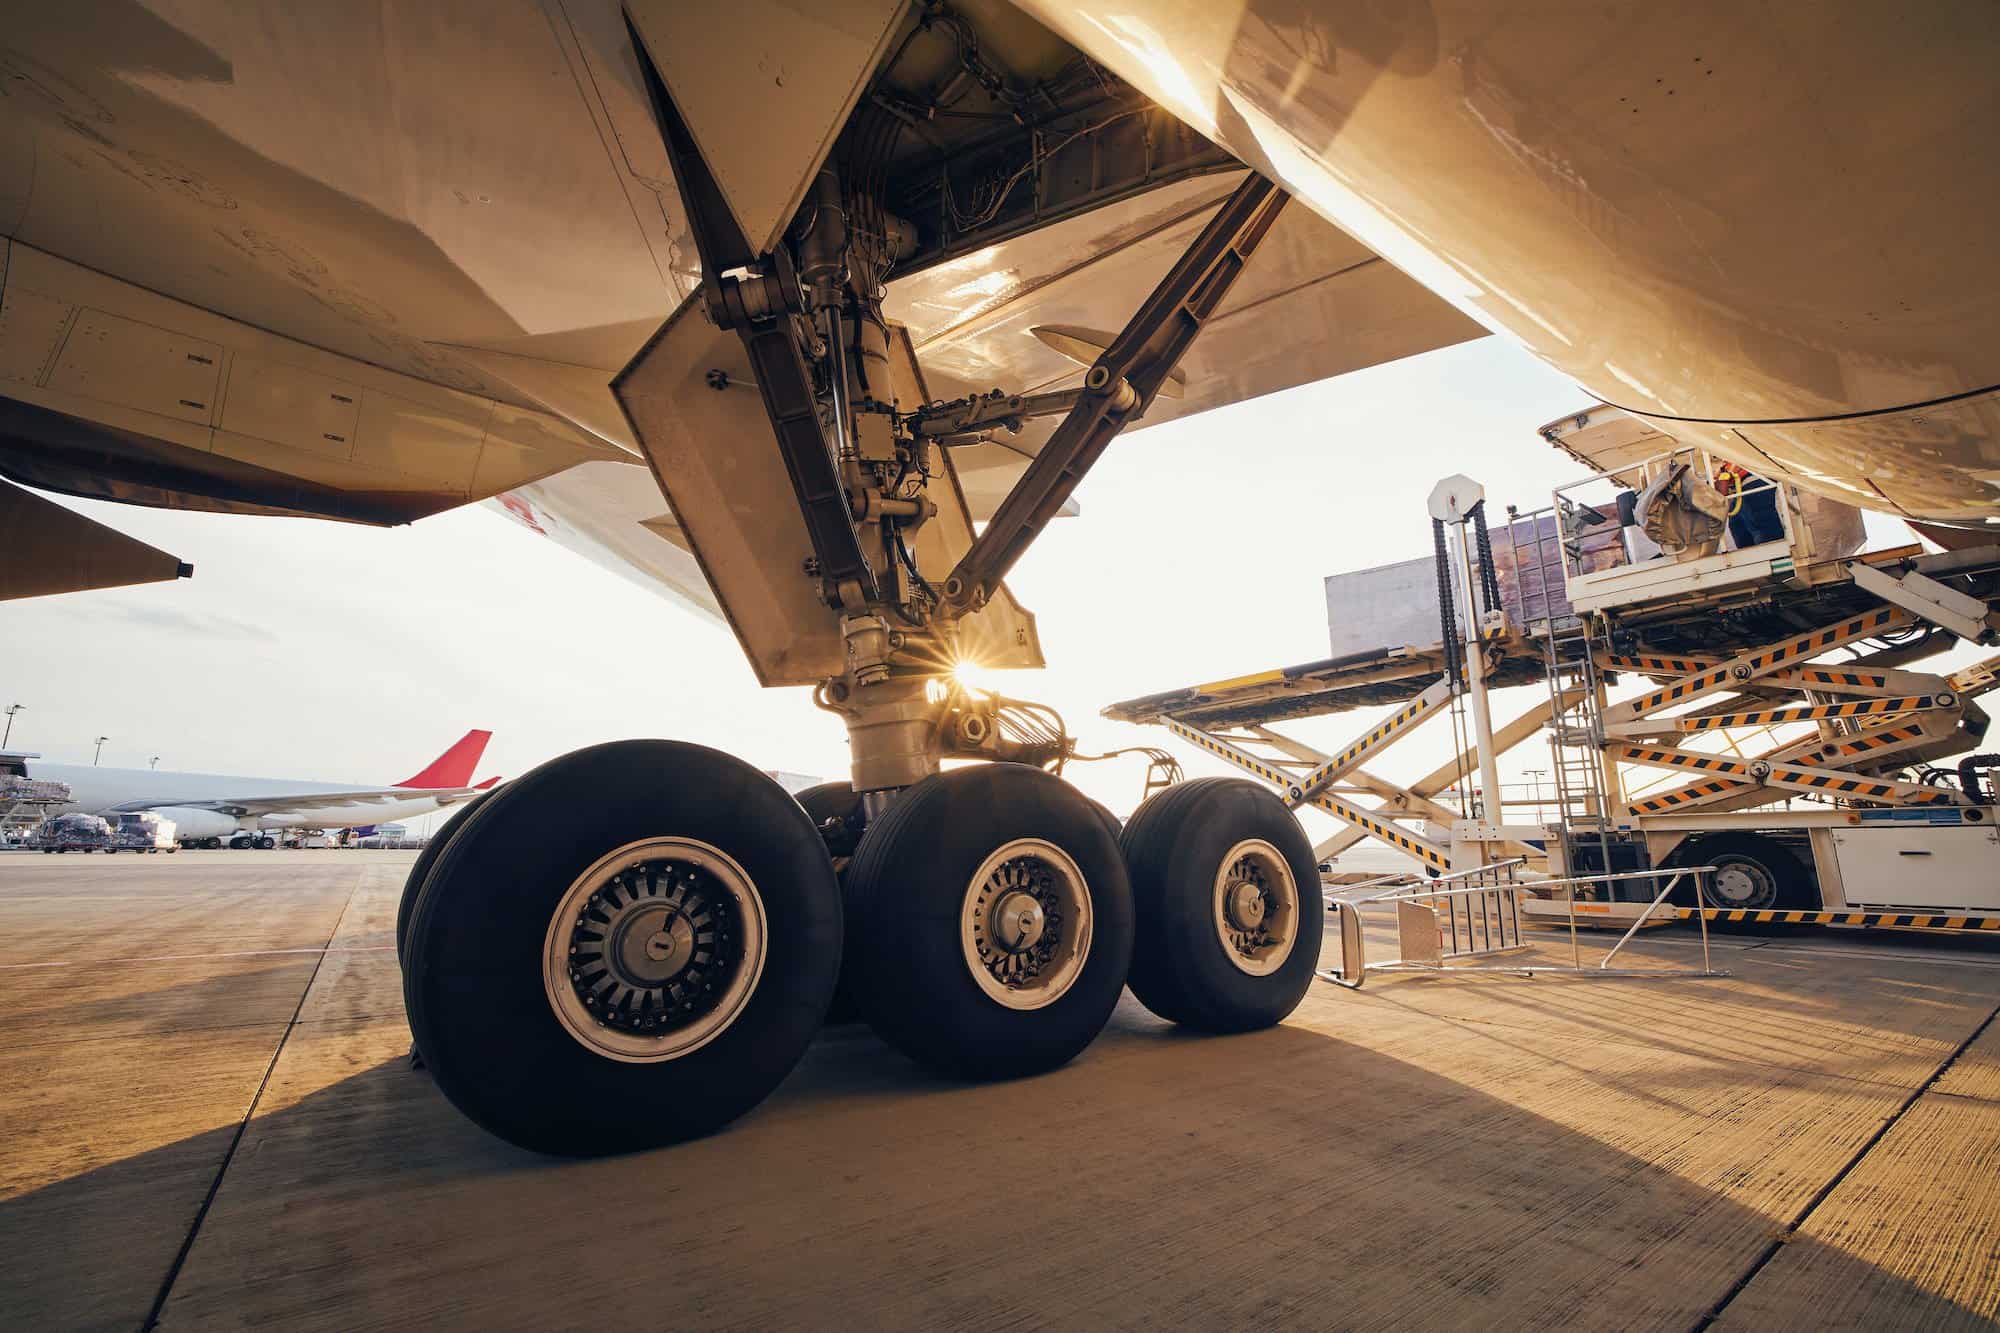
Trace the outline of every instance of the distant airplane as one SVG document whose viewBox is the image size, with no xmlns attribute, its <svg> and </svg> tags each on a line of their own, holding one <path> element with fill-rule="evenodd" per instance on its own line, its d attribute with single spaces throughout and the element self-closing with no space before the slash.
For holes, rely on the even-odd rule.
<svg viewBox="0 0 2000 1333">
<path fill-rule="evenodd" d="M 370 787 L 276 779 L 48 764 L 20 751 L 6 756 L 30 778 L 64 783 L 71 789 L 71 801 L 52 813 L 79 811 L 96 814 L 149 810 L 175 822 L 182 845 L 220 846 L 240 834 L 269 829 L 354 827 L 408 819 L 466 800 L 499 781 L 495 777 L 474 785 L 470 781 L 492 733 L 477 729 L 470 731 L 414 776 L 390 786 Z"/>
</svg>

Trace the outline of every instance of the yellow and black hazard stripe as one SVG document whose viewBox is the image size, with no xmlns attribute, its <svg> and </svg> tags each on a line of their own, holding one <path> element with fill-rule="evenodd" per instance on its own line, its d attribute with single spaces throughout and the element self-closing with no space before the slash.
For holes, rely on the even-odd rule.
<svg viewBox="0 0 2000 1333">
<path fill-rule="evenodd" d="M 1923 725 L 1906 723 L 1882 727 L 1829 744 L 1819 745 L 1795 762 L 1814 765 L 1837 759 L 1844 759 L 1917 740 L 1926 733 Z M 1630 803 L 1627 810 L 1638 815 L 1663 813 L 1681 806 L 1749 788 L 1752 784 L 1748 780 L 1708 779 Z M 1787 745 L 1760 756 L 1769 761 L 1795 747 Z"/>
<path fill-rule="evenodd" d="M 1306 774 L 1297 784 L 1307 792 L 1348 772 L 1370 754 L 1412 727 L 1434 714 L 1449 702 L 1451 698 L 1448 680 L 1440 680 L 1343 750 L 1331 760 Z"/>
<path fill-rule="evenodd" d="M 1842 771 L 1799 764 L 1747 759 L 1664 747 L 1619 745 L 1606 747 L 1616 758 L 1651 766 L 1681 768 L 1737 777 L 1800 790 L 1902 804 L 1957 804 L 1957 798 L 1947 791 L 1918 784 L 1862 777 Z"/>
<path fill-rule="evenodd" d="M 1598 664 L 1607 669 L 1634 672 L 1651 676 L 1684 676 L 1719 665 L 1719 659 L 1711 656 L 1678 656 L 1599 654 Z"/>
<path fill-rule="evenodd" d="M 1694 674 L 1607 712 L 1607 716 L 1620 719 L 1641 716 L 1663 708 L 1764 674 L 1787 663 L 1805 660 L 1856 639 L 1902 627 L 1913 619 L 1909 613 L 1895 607 L 1882 607 L 1839 623 L 1768 646 Z"/>
<path fill-rule="evenodd" d="M 1890 689 L 1891 678 L 1887 673 L 1863 671 L 1834 667 L 1802 667 L 1790 668 L 1781 674 L 1782 680 L 1801 688 Z"/>
<path fill-rule="evenodd" d="M 1374 837 L 1417 857 L 1440 870 L 1449 870 L 1450 858 L 1444 848 L 1411 834 L 1396 824 L 1375 818 L 1362 808 L 1329 795 L 1321 794 L 1308 798 L 1311 804 L 1343 820 L 1363 829 Z"/>
<path fill-rule="evenodd" d="M 1691 732 L 1733 727 L 1766 725 L 1787 722 L 1840 718 L 1881 716 L 1933 710 L 1950 706 L 1946 696 L 1921 694 L 1814 705 L 1785 705 L 1734 713 L 1722 713 L 1675 719 L 1679 730 Z"/>
<path fill-rule="evenodd" d="M 1745 789 L 1749 783 L 1732 779 L 1711 779 L 1694 783 L 1630 803 L 1628 808 L 1631 813 L 1641 815 L 1662 813 L 1680 806 L 1732 791 Z"/>
<path fill-rule="evenodd" d="M 1405 830 L 1394 823 L 1377 818 L 1361 807 L 1324 793 L 1308 797 L 1309 803 L 1442 870 L 1451 867 L 1446 850 Z M 1288 797 L 1297 788 L 1296 776 L 1265 763 L 1249 753 L 1168 717 L 1162 721 L 1173 734 L 1275 785 Z"/>
<path fill-rule="evenodd" d="M 1295 783 L 1294 775 L 1264 763 L 1246 752 L 1217 740 L 1186 724 L 1167 717 L 1163 723 L 1172 733 L 1288 791 Z"/>
<path fill-rule="evenodd" d="M 1856 911 L 1762 910 L 1703 908 L 1698 913 L 1715 922 L 1754 924 L 1813 924 L 1953 930 L 2000 931 L 2000 917 L 1968 914 L 1909 913 Z M 1697 914 L 1696 908 L 1679 909 L 1683 919 L 1693 919 Z"/>
</svg>

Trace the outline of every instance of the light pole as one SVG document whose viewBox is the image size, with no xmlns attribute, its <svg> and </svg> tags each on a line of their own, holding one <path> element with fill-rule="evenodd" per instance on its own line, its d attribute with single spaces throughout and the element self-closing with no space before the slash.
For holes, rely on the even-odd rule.
<svg viewBox="0 0 2000 1333">
<path fill-rule="evenodd" d="M 25 706 L 18 703 L 10 704 L 5 710 L 6 721 L 4 734 L 0 734 L 0 748 L 5 748 L 11 737 L 11 728 L 15 715 L 20 711 L 24 711 Z"/>
<path fill-rule="evenodd" d="M 159 761 L 160 756 L 154 755 L 149 762 L 149 769 L 157 770 L 157 764 Z"/>
<path fill-rule="evenodd" d="M 102 744 L 110 737 L 101 735 L 96 740 L 96 751 L 93 758 L 93 766 L 97 766 L 101 754 Z"/>
</svg>

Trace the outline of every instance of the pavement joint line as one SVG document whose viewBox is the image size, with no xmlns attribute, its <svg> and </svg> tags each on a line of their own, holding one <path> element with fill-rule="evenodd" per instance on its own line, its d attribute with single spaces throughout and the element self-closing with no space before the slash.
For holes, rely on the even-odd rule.
<svg viewBox="0 0 2000 1333">
<path fill-rule="evenodd" d="M 1881 1141 L 1919 1099 L 1929 1091 L 2000 1015 L 2000 1005 L 1996 1005 L 1921 1085 L 1912 1090 L 1900 1105 L 1813 1196 L 1785 1227 L 1771 1240 L 1749 1267 L 1693 1327 L 1690 1333 L 1700 1333 L 1709 1328 L 1795 1235 L 1800 1227 Z"/>
<path fill-rule="evenodd" d="M 306 1002 L 311 993 L 327 954 L 354 898 L 351 891 L 329 933 L 327 945 L 318 951 L 319 957 L 301 993 L 293 1014 L 280 1037 L 254 1094 L 230 1141 L 207 1192 L 176 1255 L 163 1279 L 145 1319 L 140 1326 L 140 1333 L 150 1333 L 158 1327 L 161 1315 L 217 1195 L 228 1170 L 266 1090 L 291 1034 L 297 1027 Z"/>
<path fill-rule="evenodd" d="M 277 956 L 323 956 L 330 953 L 393 952 L 394 945 L 360 946 L 334 946 L 330 944 L 322 947 L 141 956 L 106 959 L 87 959 L 6 964 L 0 964 L 0 971 L 24 970 L 84 966 L 99 967 L 122 964 L 144 964 L 212 959 Z"/>
<path fill-rule="evenodd" d="M 1711 949 L 1734 948 L 1742 952 L 1770 950 L 1774 956 L 1805 955 L 1841 958 L 1865 958 L 1869 961 L 1913 962 L 1931 965 L 2000 968 L 2000 953 L 1985 957 L 1886 951 L 1878 948 L 1852 949 L 1826 947 L 1822 944 L 1796 943 L 1780 940 L 1765 940 L 1754 943 L 1726 945 L 1712 940 Z M 1628 948 L 1635 948 L 1642 942 L 1649 945 L 1700 948 L 1700 940 L 1656 937 L 1634 940 Z M 1865 945 L 1881 939 L 1880 934 L 1853 936 L 1856 943 Z M 1955 938 L 1966 942 L 1985 939 L 1968 933 Z M 1940 935 L 1930 935 L 1925 938 L 1949 939 Z"/>
<path fill-rule="evenodd" d="M 1756 1069 L 1779 1074 L 1803 1075 L 1858 1087 L 1901 1091 L 1906 1085 L 1889 1078 L 1872 1078 L 1860 1074 L 1836 1072 L 1743 1054 L 1695 1051 L 1688 1054 L 1708 1065 Z M 1491 1040 L 1504 1040 L 1499 1034 L 1542 1033 L 1548 1030 L 1544 1025 L 1520 1020 L 1477 1018 L 1464 1015 L 1429 1012 L 1428 1016 Z M 1600 1035 L 1593 1038 L 1598 1044 L 1637 1049 L 1657 1049 L 1657 1042 L 1648 1039 Z M 1553 1054 L 1533 1048 L 1522 1048 L 1531 1056 L 1564 1064 L 1568 1063 Z M 1407 1013 L 1427 1012 L 1398 1005 Z M 1946 1057 L 1947 1065 L 1956 1058 L 1958 1050 Z M 1964 1096 L 1944 1092 L 1940 1096 Z"/>
</svg>

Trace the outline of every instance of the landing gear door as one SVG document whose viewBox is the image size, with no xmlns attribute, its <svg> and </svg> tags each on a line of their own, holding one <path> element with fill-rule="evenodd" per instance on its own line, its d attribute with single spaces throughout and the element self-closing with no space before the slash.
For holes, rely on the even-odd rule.
<svg viewBox="0 0 2000 1333">
<path fill-rule="evenodd" d="M 929 443 L 926 463 L 934 480 L 926 492 L 939 511 L 918 529 L 910 545 L 920 570 L 933 579 L 942 579 L 968 550 L 974 538 L 973 519 L 948 449 Z M 959 619 L 959 650 L 966 658 L 990 669 L 1033 669 L 1045 666 L 1033 615 L 1022 608 L 1003 583 L 984 608 Z M 930 399 L 906 328 L 891 324 L 888 337 L 893 396 L 905 411 Z"/>
<path fill-rule="evenodd" d="M 802 203 L 807 188 L 903 22 L 908 0 L 730 0 L 727 4 L 689 0 L 626 0 L 625 8 L 754 255 L 772 252 Z"/>
<path fill-rule="evenodd" d="M 819 578 L 807 572 L 814 552 L 741 339 L 732 331 L 719 330 L 702 316 L 699 292 L 683 303 L 613 385 L 682 533 L 762 686 L 807 685 L 842 673 L 846 664 L 837 615 L 819 599 Z"/>
</svg>

